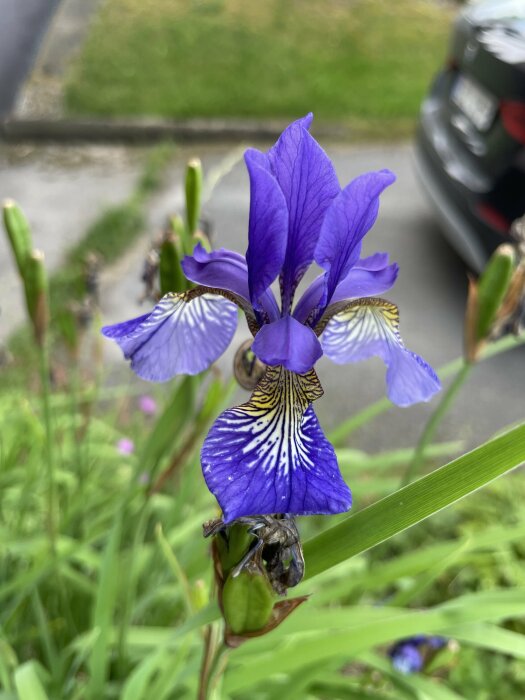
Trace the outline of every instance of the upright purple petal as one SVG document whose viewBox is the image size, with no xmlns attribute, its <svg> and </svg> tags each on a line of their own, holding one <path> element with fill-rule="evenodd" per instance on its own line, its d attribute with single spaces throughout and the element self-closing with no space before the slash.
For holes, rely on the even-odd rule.
<svg viewBox="0 0 525 700">
<path fill-rule="evenodd" d="M 322 355 L 322 349 L 317 337 L 311 328 L 300 323 L 290 316 L 285 316 L 275 322 L 263 325 L 257 334 L 251 347 L 256 356 L 267 365 L 281 365 L 291 371 L 301 374 L 308 372 Z"/>
<path fill-rule="evenodd" d="M 251 302 L 255 310 L 262 311 L 261 299 L 281 271 L 286 250 L 288 230 L 288 215 L 286 201 L 277 181 L 271 173 L 257 163 L 257 152 L 250 148 L 244 155 L 250 178 L 249 244 L 246 256 L 248 267 L 248 279 Z"/>
<path fill-rule="evenodd" d="M 220 504 L 225 522 L 230 522 L 242 516 L 282 513 L 297 515 L 328 514 L 343 512 L 351 508 L 351 494 L 340 474 L 334 450 L 322 432 L 310 402 L 323 394 L 314 371 L 302 377 L 278 367 L 269 368 L 247 403 L 222 413 L 211 429 L 203 445 L 201 456 L 204 477 L 209 488 Z"/>
<path fill-rule="evenodd" d="M 392 288 L 397 278 L 399 270 L 397 263 L 387 264 L 382 268 L 374 269 L 363 267 L 362 268 L 358 262 L 349 272 L 345 278 L 338 284 L 331 299 L 331 304 L 348 299 L 363 297 L 377 296 L 383 294 Z"/>
<path fill-rule="evenodd" d="M 338 285 L 332 297 L 332 303 L 354 298 L 381 295 L 390 289 L 396 281 L 399 269 L 396 263 L 388 264 L 388 253 L 377 253 L 369 257 L 359 260 L 346 276 Z M 325 287 L 325 275 L 320 275 L 307 288 L 294 309 L 293 315 L 300 323 L 305 323 L 316 309 L 320 309 Z M 312 320 L 315 326 L 315 315 Z"/>
<path fill-rule="evenodd" d="M 312 262 L 323 219 L 327 208 L 340 191 L 338 180 L 331 161 L 323 150 L 303 126 L 307 122 L 299 121 L 292 124 L 285 130 L 275 145 L 268 153 L 268 161 L 272 171 L 278 182 L 286 200 L 289 215 L 287 248 L 281 277 L 282 297 L 282 308 L 285 313 L 290 310 L 295 289 L 306 269 Z"/>
<path fill-rule="evenodd" d="M 395 180 L 395 176 L 388 169 L 375 172 L 367 173 L 356 178 L 345 188 L 331 204 L 324 219 L 315 251 L 315 260 L 326 272 L 326 289 L 321 302 L 322 305 L 329 303 L 337 286 L 347 275 L 359 257 L 362 239 L 375 222 L 379 207 L 379 196 L 383 190 Z"/>
<path fill-rule="evenodd" d="M 400 406 L 407 406 L 420 401 L 428 401 L 441 387 L 439 380 L 433 369 L 419 356 L 405 348 L 398 329 L 399 321 L 398 309 L 395 305 L 382 299 L 370 298 L 354 304 L 333 316 L 322 333 L 321 340 L 324 353 L 337 364 L 360 361 L 373 356 L 379 356 L 387 366 L 386 380 L 387 386 L 387 394 L 391 401 Z"/>
<path fill-rule="evenodd" d="M 192 256 L 185 256 L 181 263 L 185 276 L 194 283 L 230 291 L 245 300 L 251 305 L 249 289 L 247 262 L 243 256 L 235 252 L 225 249 L 220 249 L 207 252 L 200 243 L 195 248 Z M 279 315 L 279 309 L 272 291 L 267 289 L 262 296 L 261 305 L 268 315 L 270 320 L 278 319 Z"/>
<path fill-rule="evenodd" d="M 133 320 L 102 328 L 102 333 L 107 337 L 115 340 L 122 350 L 126 359 L 131 359 L 131 369 L 141 378 L 152 381 L 164 382 L 179 374 L 194 375 L 208 368 L 225 350 L 231 341 L 237 325 L 237 308 L 233 303 L 221 297 L 206 294 L 186 300 L 188 294 L 166 294 L 150 313 Z"/>
</svg>

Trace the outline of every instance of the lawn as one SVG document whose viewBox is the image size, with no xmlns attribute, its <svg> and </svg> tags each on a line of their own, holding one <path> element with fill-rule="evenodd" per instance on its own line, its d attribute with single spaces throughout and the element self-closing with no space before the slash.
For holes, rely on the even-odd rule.
<svg viewBox="0 0 525 700">
<path fill-rule="evenodd" d="M 401 0 L 395 3 L 378 0 L 310 0 L 250 2 L 239 0 L 106 0 L 98 14 L 77 62 L 72 67 L 66 87 L 66 105 L 70 113 L 108 115 L 157 115 L 167 117 L 272 117 L 291 118 L 313 109 L 318 119 L 342 121 L 352 125 L 368 124 L 393 129 L 411 125 L 421 99 L 445 55 L 452 12 L 450 8 L 425 0 Z"/>
</svg>

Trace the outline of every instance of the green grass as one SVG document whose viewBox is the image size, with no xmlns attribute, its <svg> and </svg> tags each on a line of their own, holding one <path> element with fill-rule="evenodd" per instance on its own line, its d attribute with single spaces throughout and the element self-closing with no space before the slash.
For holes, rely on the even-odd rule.
<svg viewBox="0 0 525 700">
<path fill-rule="evenodd" d="M 148 114 L 169 117 L 295 117 L 312 110 L 320 120 L 335 120 L 377 131 L 405 129 L 413 120 L 432 76 L 444 59 L 452 14 L 449 8 L 420 0 L 400 0 L 396 3 L 377 0 L 289 0 L 268 0 L 262 4 L 237 0 L 205 0 L 189 2 L 178 0 L 107 0 L 98 15 L 66 87 L 66 104 L 71 113 L 92 113 L 101 115 Z"/>
</svg>

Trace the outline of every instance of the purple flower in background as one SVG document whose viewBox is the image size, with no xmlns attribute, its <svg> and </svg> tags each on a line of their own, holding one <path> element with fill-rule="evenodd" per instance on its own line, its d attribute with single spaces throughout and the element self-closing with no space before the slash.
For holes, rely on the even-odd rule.
<svg viewBox="0 0 525 700">
<path fill-rule="evenodd" d="M 436 636 L 416 635 L 399 641 L 390 649 L 389 654 L 392 661 L 392 665 L 400 672 L 406 674 L 414 673 L 422 670 L 425 662 L 426 651 L 436 651 L 443 647 L 447 644 L 447 640 L 442 637 Z"/>
<path fill-rule="evenodd" d="M 118 440 L 116 447 L 118 452 L 122 455 L 129 455 L 133 454 L 135 448 L 133 440 L 126 438 L 122 438 Z"/>
<path fill-rule="evenodd" d="M 152 416 L 157 413 L 157 404 L 155 400 L 152 396 L 148 395 L 144 395 L 139 398 L 138 402 L 139 408 L 145 415 Z"/>
<path fill-rule="evenodd" d="M 204 370 L 224 352 L 233 337 L 237 322 L 236 305 L 242 309 L 254 338 L 251 350 L 269 367 L 247 403 L 222 413 L 211 429 L 203 445 L 201 459 L 205 481 L 222 508 L 225 523 L 247 515 L 283 513 L 298 515 L 339 513 L 351 507 L 351 494 L 340 474 L 334 449 L 323 434 L 311 403 L 324 393 L 312 366 L 324 353 L 338 365 L 378 356 L 385 362 L 388 397 L 401 407 L 430 399 L 441 387 L 432 368 L 404 346 L 398 331 L 398 311 L 396 305 L 376 297 L 393 286 L 399 269 L 383 252 L 361 259 L 361 241 L 376 220 L 381 192 L 396 179 L 388 169 L 361 175 L 342 190 L 330 160 L 308 131 L 312 115 L 292 123 L 267 154 L 251 148 L 244 155 L 250 179 L 249 243 L 246 257 L 224 249 L 207 253 L 200 245 L 182 262 L 186 277 L 199 286 L 186 293 L 165 295 L 150 314 L 103 329 L 103 333 L 117 342 L 139 377 L 160 382 L 179 374 L 195 374 Z M 323 271 L 293 306 L 296 289 L 306 270 L 315 261 Z M 281 305 L 276 299 L 270 285 L 279 278 Z"/>
</svg>

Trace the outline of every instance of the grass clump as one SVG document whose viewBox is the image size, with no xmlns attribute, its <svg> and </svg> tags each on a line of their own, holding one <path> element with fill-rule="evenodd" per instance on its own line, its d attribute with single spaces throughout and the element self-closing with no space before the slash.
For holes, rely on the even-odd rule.
<svg viewBox="0 0 525 700">
<path fill-rule="evenodd" d="M 450 9 L 433 3 L 409 0 L 392 3 L 375 0 L 332 0 L 321 4 L 312 0 L 284 3 L 274 0 L 263 3 L 243 3 L 236 0 L 204 0 L 192 4 L 176 0 L 111 0 L 103 5 L 66 87 L 66 102 L 71 113 L 92 113 L 104 115 L 149 114 L 170 117 L 295 117 L 312 109 L 321 120 L 337 120 L 356 124 L 369 123 L 375 131 L 405 128 L 415 116 L 422 97 L 445 52 L 451 16 Z"/>
</svg>

